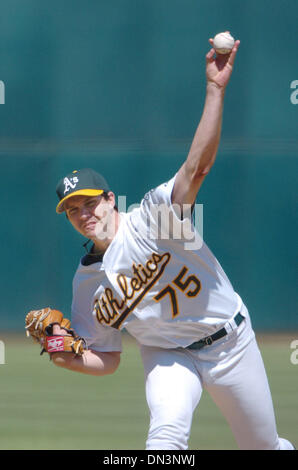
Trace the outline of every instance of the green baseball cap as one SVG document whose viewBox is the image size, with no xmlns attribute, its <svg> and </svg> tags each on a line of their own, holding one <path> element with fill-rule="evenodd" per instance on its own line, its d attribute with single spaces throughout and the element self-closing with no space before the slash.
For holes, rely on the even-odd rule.
<svg viewBox="0 0 298 470">
<path fill-rule="evenodd" d="M 65 209 L 64 206 L 64 202 L 68 199 L 74 196 L 82 195 L 89 196 L 96 196 L 106 192 L 110 191 L 109 187 L 104 177 L 100 174 L 89 168 L 84 168 L 86 169 L 75 170 L 68 174 L 59 181 L 56 188 L 56 192 L 59 198 L 59 202 L 56 208 L 56 213 L 63 213 Z"/>
</svg>

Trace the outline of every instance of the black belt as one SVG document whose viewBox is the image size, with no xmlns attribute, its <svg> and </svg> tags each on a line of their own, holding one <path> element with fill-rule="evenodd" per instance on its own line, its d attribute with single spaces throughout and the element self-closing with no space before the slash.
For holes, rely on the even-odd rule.
<svg viewBox="0 0 298 470">
<path fill-rule="evenodd" d="M 198 350 L 208 345 L 211 345 L 213 342 L 218 340 L 222 338 L 228 334 L 228 331 L 224 328 L 223 328 L 211 335 L 200 340 L 189 345 L 186 349 L 191 349 Z M 234 318 L 234 320 L 237 326 L 241 324 L 245 317 L 239 312 Z"/>
</svg>

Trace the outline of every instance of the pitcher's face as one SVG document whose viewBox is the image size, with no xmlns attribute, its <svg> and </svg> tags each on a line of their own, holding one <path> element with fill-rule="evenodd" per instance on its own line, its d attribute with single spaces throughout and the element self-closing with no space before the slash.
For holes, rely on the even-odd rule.
<svg viewBox="0 0 298 470">
<path fill-rule="evenodd" d="M 113 193 L 109 193 L 109 198 L 107 201 L 102 195 L 96 196 L 74 196 L 65 201 L 64 205 L 67 216 L 74 228 L 85 237 L 94 240 L 103 240 L 109 238 L 109 227 L 112 221 L 112 215 L 114 211 L 114 207 L 115 201 Z"/>
</svg>

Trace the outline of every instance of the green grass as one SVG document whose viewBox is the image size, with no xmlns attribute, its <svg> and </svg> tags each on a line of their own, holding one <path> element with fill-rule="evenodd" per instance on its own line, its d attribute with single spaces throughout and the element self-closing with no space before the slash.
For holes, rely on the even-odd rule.
<svg viewBox="0 0 298 470">
<path fill-rule="evenodd" d="M 29 339 L 8 336 L 2 339 L 5 344 L 5 364 L 0 366 L 0 379 L 1 395 L 0 410 L 0 450 L 27 449 L 85 449 L 132 450 L 143 449 L 149 421 L 149 416 L 145 399 L 143 370 L 139 353 L 135 343 L 129 340 L 124 340 L 124 350 L 120 367 L 114 375 L 100 378 L 75 373 L 55 367 L 49 360 L 47 355 L 39 356 L 39 347 Z M 298 366 L 290 363 L 290 342 L 297 337 L 259 341 L 268 375 L 275 407 L 279 434 L 298 444 Z M 199 406 L 194 415 L 191 438 L 189 445 L 190 449 L 236 449 L 234 439 L 228 426 L 206 392 L 204 393 Z"/>
</svg>

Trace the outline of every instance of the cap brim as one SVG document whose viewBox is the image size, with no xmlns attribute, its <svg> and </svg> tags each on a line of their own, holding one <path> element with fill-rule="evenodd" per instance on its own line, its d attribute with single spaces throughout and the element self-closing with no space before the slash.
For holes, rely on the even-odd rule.
<svg viewBox="0 0 298 470">
<path fill-rule="evenodd" d="M 56 212 L 59 213 L 63 213 L 65 210 L 64 206 L 64 202 L 74 196 L 84 195 L 85 196 L 96 196 L 101 194 L 105 191 L 103 190 L 89 189 L 84 189 L 76 191 L 75 191 L 71 193 L 62 199 L 61 199 L 56 208 Z"/>
</svg>

